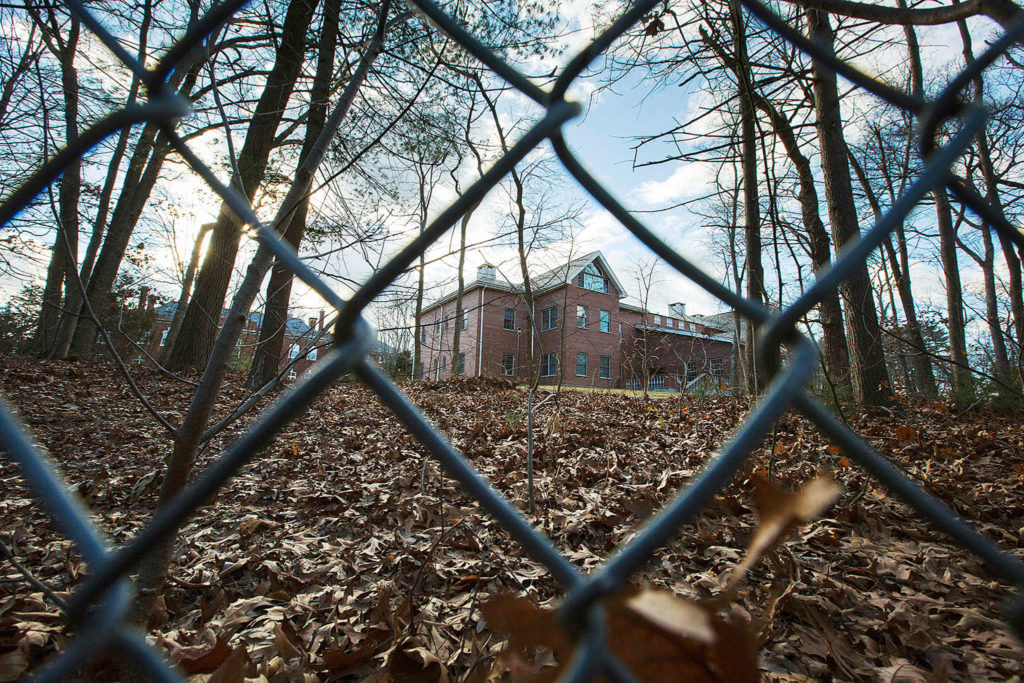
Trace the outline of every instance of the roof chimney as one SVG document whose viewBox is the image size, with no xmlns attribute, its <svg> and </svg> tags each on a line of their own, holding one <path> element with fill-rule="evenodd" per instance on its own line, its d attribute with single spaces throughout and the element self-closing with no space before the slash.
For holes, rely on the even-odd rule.
<svg viewBox="0 0 1024 683">
<path fill-rule="evenodd" d="M 140 312 L 144 312 L 146 308 L 148 298 L 150 289 L 148 286 L 141 286 L 139 293 L 139 302 L 138 309 Z"/>
<path fill-rule="evenodd" d="M 319 312 L 319 324 L 318 331 L 323 331 L 325 322 L 325 311 L 321 309 Z"/>
<path fill-rule="evenodd" d="M 669 304 L 669 308 L 671 312 L 675 315 L 682 317 L 686 317 L 686 307 L 685 303 L 677 302 Z"/>
<path fill-rule="evenodd" d="M 313 330 L 316 330 L 318 319 L 315 317 L 309 317 L 308 319 L 308 323 L 309 327 Z"/>
<path fill-rule="evenodd" d="M 493 282 L 496 281 L 496 271 L 495 266 L 485 262 L 477 268 L 477 280 Z"/>
</svg>

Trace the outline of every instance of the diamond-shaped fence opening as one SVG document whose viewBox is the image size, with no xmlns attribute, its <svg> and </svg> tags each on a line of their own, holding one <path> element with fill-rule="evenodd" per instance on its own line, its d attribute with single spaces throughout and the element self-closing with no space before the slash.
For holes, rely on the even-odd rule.
<svg viewBox="0 0 1024 683">
<path fill-rule="evenodd" d="M 150 679 L 177 680 L 177 671 L 125 620 L 134 592 L 128 571 L 178 528 L 280 429 L 346 372 L 353 372 L 369 386 L 456 480 L 563 586 L 565 597 L 560 608 L 561 622 L 578 645 L 566 678 L 584 680 L 600 674 L 627 681 L 631 675 L 609 651 L 602 600 L 624 587 L 631 575 L 722 489 L 786 409 L 797 408 L 878 481 L 981 559 L 995 573 L 1018 587 L 1024 586 L 1024 566 L 918 487 L 805 390 L 818 359 L 815 345 L 797 330 L 796 323 L 846 278 L 897 226 L 932 187 L 943 184 L 995 230 L 1020 245 L 1023 236 L 950 171 L 954 163 L 985 124 L 987 114 L 980 105 L 963 105 L 959 95 L 972 79 L 1024 35 L 1024 14 L 931 102 L 909 96 L 855 70 L 797 32 L 757 0 L 740 0 L 748 11 L 770 29 L 856 85 L 919 118 L 924 168 L 898 201 L 793 304 L 775 313 L 730 291 L 655 236 L 590 175 L 562 136 L 562 126 L 582 110 L 564 97 L 573 81 L 618 38 L 660 4 L 656 0 L 636 3 L 570 61 L 548 91 L 540 88 L 486 47 L 429 0 L 411 0 L 436 25 L 502 79 L 543 108 L 543 115 L 499 160 L 417 238 L 377 272 L 347 301 L 340 299 L 268 226 L 261 224 L 244 198 L 222 184 L 173 131 L 174 120 L 189 113 L 187 103 L 164 87 L 166 77 L 244 4 L 244 0 L 217 2 L 149 71 L 130 55 L 79 0 L 67 0 L 74 13 L 146 85 L 147 99 L 108 115 L 47 162 L 0 206 L 2 226 L 59 177 L 66 166 L 125 125 L 157 122 L 183 158 L 254 231 L 261 244 L 255 260 L 277 258 L 338 311 L 335 347 L 298 386 L 287 392 L 190 484 L 166 505 L 130 541 L 115 549 L 107 542 L 5 404 L 0 401 L 0 446 L 18 463 L 30 487 L 60 528 L 75 542 L 90 571 L 65 607 L 75 635 L 66 650 L 34 675 L 41 680 L 59 680 L 111 648 L 117 648 Z M 775 372 L 770 385 L 738 430 L 702 472 L 596 571 L 584 576 L 460 455 L 368 358 L 373 333 L 361 316 L 363 309 L 531 151 L 548 139 L 565 169 L 603 206 L 643 243 L 675 269 L 760 326 L 759 353 L 786 343 L 791 360 Z M 1024 608 L 1019 597 L 1008 599 L 1006 617 L 1018 633 L 1024 628 Z M 941 125 L 956 129 L 946 144 L 937 148 L 932 139 Z M 223 331 L 217 344 L 233 343 Z"/>
</svg>

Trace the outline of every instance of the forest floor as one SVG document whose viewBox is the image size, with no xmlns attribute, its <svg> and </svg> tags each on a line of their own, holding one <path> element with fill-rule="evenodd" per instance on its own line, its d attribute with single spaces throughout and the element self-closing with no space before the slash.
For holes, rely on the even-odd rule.
<svg viewBox="0 0 1024 683">
<path fill-rule="evenodd" d="M 557 604 L 556 581 L 442 472 L 367 389 L 356 384 L 339 384 L 279 436 L 181 534 L 171 576 L 150 623 L 150 638 L 196 680 L 404 680 L 473 681 L 538 674 L 549 679 L 562 652 L 522 647 L 523 662 L 502 654 L 507 638 L 491 628 L 510 616 L 492 596 L 512 592 L 542 606 Z M 791 490 L 823 474 L 842 487 L 838 502 L 777 547 L 740 582 L 728 613 L 759 653 L 761 678 L 776 681 L 833 680 L 1021 680 L 1024 650 L 1000 619 L 1000 605 L 1012 590 L 918 515 L 875 485 L 802 418 L 789 414 L 730 484 L 634 577 L 637 583 L 706 604 L 719 595 L 759 527 L 753 492 L 761 475 Z M 537 446 L 538 511 L 532 520 L 582 572 L 592 570 L 701 469 L 749 409 L 741 398 L 646 400 L 641 396 L 567 392 L 559 398 L 560 425 Z M 151 515 L 169 440 L 107 364 L 0 357 L 0 389 L 96 515 L 96 521 L 116 544 L 126 541 Z M 909 405 L 901 415 L 861 412 L 845 416 L 856 430 L 1001 546 L 1024 558 L 1024 416 L 955 410 L 934 402 Z M 466 381 L 409 387 L 409 396 L 498 490 L 526 511 L 524 391 L 494 382 Z M 32 499 L 14 465 L 0 458 L 0 538 L 35 576 L 62 595 L 82 580 L 86 567 Z M 66 646 L 70 639 L 56 607 L 0 557 L 0 681 L 15 678 Z M 173 425 L 180 421 L 192 388 L 149 370 L 141 370 L 139 385 Z M 205 466 L 245 425 L 237 425 L 218 437 L 199 459 Z M 225 390 L 220 416 L 246 396 L 237 376 Z M 106 680 L 122 676 L 109 659 L 93 664 L 86 677 Z M 706 680 L 729 679 L 712 660 Z"/>
</svg>

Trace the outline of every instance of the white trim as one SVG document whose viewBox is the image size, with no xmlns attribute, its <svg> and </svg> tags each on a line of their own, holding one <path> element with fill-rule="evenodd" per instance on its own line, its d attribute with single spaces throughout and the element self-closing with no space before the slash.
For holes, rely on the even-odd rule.
<svg viewBox="0 0 1024 683">
<path fill-rule="evenodd" d="M 478 337 L 478 350 L 477 373 L 477 377 L 482 377 L 482 352 L 483 346 L 482 333 L 484 313 L 484 293 L 486 289 L 486 286 L 482 286 L 480 291 L 478 311 L 479 318 Z"/>
</svg>

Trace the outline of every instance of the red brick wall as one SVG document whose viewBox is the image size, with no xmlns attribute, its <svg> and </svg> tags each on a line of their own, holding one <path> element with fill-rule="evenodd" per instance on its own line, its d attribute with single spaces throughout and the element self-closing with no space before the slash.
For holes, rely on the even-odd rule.
<svg viewBox="0 0 1024 683">
<path fill-rule="evenodd" d="M 530 331 L 524 303 L 517 294 L 494 289 L 471 288 L 464 293 L 463 305 L 467 312 L 467 328 L 461 332 L 460 351 L 466 354 L 465 377 L 501 375 L 503 354 L 510 353 L 515 356 L 515 376 L 518 381 L 528 380 L 529 348 L 533 346 L 537 363 L 550 351 L 559 355 L 558 374 L 540 379 L 543 384 L 556 384 L 560 378 L 565 385 L 610 388 L 623 387 L 629 378 L 643 375 L 638 350 L 640 313 L 621 309 L 618 293 L 610 280 L 608 294 L 581 288 L 578 279 L 564 287 L 542 293 L 535 298 L 536 333 Z M 649 356 L 657 356 L 656 370 L 666 375 L 666 388 L 677 388 L 676 375 L 685 377 L 685 362 L 698 362 L 703 369 L 708 369 L 710 358 L 722 358 L 724 363 L 723 380 L 731 374 L 731 346 L 725 342 L 648 330 Z M 455 304 L 453 300 L 425 312 L 421 317 L 426 333 L 421 353 L 425 379 L 450 379 L 453 375 L 452 345 L 454 340 Z M 706 334 L 713 331 L 675 317 L 659 315 L 659 323 L 669 329 Z M 542 331 L 542 312 L 553 306 L 558 307 L 558 328 Z M 515 330 L 504 330 L 505 307 L 516 310 Z M 577 355 L 580 351 L 587 354 L 586 376 L 577 375 Z M 588 313 L 587 327 L 577 327 L 577 306 L 586 306 Z M 610 378 L 600 378 L 600 360 L 603 355 L 610 359 Z M 599 331 L 601 310 L 609 312 L 608 332 Z M 653 325 L 653 314 L 647 314 L 647 323 Z M 436 325 L 448 317 L 447 327 Z"/>
</svg>

